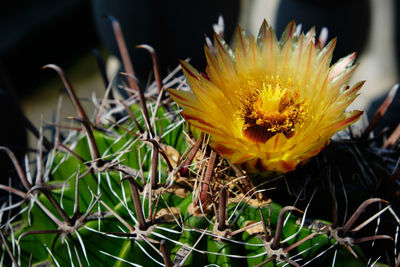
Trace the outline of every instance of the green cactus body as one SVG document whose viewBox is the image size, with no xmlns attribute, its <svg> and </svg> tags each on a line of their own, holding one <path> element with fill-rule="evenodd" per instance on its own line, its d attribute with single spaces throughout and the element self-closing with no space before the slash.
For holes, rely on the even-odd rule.
<svg viewBox="0 0 400 267">
<path fill-rule="evenodd" d="M 198 214 L 194 213 L 192 209 L 186 208 L 186 211 L 184 217 L 187 224 L 184 226 L 184 230 L 178 241 L 179 243 L 172 249 L 171 254 L 171 258 L 174 263 L 179 264 L 187 255 L 191 249 L 196 244 L 196 249 L 202 251 L 206 250 L 206 239 L 202 237 L 202 233 L 193 229 L 202 229 L 206 230 L 209 223 L 207 216 L 203 214 Z M 193 251 L 187 258 L 183 266 L 192 266 L 196 264 L 207 264 L 205 255 L 201 254 L 197 251 Z M 190 196 L 190 202 L 188 203 L 193 203 Z M 188 205 L 187 207 L 193 206 L 192 205 Z"/>
<path fill-rule="evenodd" d="M 215 239 L 215 237 L 209 236 L 207 242 L 207 251 L 210 252 L 207 256 L 208 258 L 208 262 L 212 264 L 216 264 L 216 265 L 225 267 L 230 266 L 241 266 L 241 260 L 237 258 L 230 257 L 229 255 L 233 254 L 234 255 L 238 255 L 241 247 L 237 244 L 222 240 L 220 241 Z M 213 227 L 210 227 L 210 231 L 211 229 Z M 215 255 L 214 253 L 219 253 Z M 218 254 L 222 254 L 223 255 L 218 255 Z"/>
</svg>

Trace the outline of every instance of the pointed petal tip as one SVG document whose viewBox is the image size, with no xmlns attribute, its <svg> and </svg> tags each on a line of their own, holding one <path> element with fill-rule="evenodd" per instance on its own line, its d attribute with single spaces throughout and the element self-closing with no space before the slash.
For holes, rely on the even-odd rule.
<svg viewBox="0 0 400 267">
<path fill-rule="evenodd" d="M 262 26 L 260 27 L 267 26 L 269 25 L 266 19 L 264 17 L 262 24 Z"/>
<path fill-rule="evenodd" d="M 365 111 L 355 110 L 352 112 L 355 113 L 355 114 L 351 116 L 346 120 L 345 119 L 346 124 L 350 124 L 356 122 L 361 116 L 364 112 Z"/>
<path fill-rule="evenodd" d="M 267 37 L 268 33 L 268 30 L 270 26 L 269 25 L 266 19 L 264 19 L 261 25 L 257 36 L 257 40 L 259 40 L 261 42 L 265 41 Z"/>
<path fill-rule="evenodd" d="M 349 89 L 345 93 L 347 97 L 348 97 L 355 94 L 362 88 L 366 81 L 365 79 L 364 81 L 360 81 L 358 82 Z"/>
<path fill-rule="evenodd" d="M 291 20 L 287 26 L 285 30 L 285 31 L 288 30 L 288 37 L 289 39 L 292 38 L 296 30 L 296 24 L 294 20 Z"/>
<path fill-rule="evenodd" d="M 198 71 L 190 65 L 191 64 L 183 60 L 179 60 L 179 62 L 182 68 L 183 72 L 189 76 L 198 80 L 200 79 Z"/>
<path fill-rule="evenodd" d="M 294 20 L 293 20 L 289 22 L 289 23 L 286 27 L 281 36 L 279 41 L 282 43 L 284 43 L 291 39 L 296 33 L 296 24 Z"/>
<path fill-rule="evenodd" d="M 354 52 L 350 54 L 350 58 L 353 60 L 357 57 L 358 53 L 356 52 Z"/>
<path fill-rule="evenodd" d="M 188 62 L 185 60 L 180 59 L 178 60 L 180 64 L 180 65 L 185 64 Z"/>
<path fill-rule="evenodd" d="M 324 47 L 326 43 L 326 42 L 328 39 L 329 32 L 327 27 L 322 27 L 322 30 L 321 28 L 320 33 L 318 37 L 318 40 L 321 45 L 321 47 Z"/>
<path fill-rule="evenodd" d="M 337 42 L 337 37 L 335 37 L 329 42 L 333 44 L 331 44 L 334 48 L 336 46 Z"/>
<path fill-rule="evenodd" d="M 293 19 L 288 23 L 287 27 L 291 29 L 292 30 L 294 30 L 296 25 L 296 23 L 294 19 Z"/>
<path fill-rule="evenodd" d="M 292 19 L 289 23 L 288 25 L 289 29 L 289 38 L 291 38 L 292 37 L 296 30 L 296 22 Z"/>
<path fill-rule="evenodd" d="M 183 102 L 189 102 L 190 100 L 190 94 L 194 94 L 189 91 L 181 91 L 176 89 L 170 88 L 167 89 L 173 100 L 179 104 L 183 104 Z"/>
<path fill-rule="evenodd" d="M 221 42 L 223 39 L 222 38 L 218 33 L 214 32 L 213 35 L 214 39 L 214 43 L 216 39 L 217 40 Z"/>
</svg>

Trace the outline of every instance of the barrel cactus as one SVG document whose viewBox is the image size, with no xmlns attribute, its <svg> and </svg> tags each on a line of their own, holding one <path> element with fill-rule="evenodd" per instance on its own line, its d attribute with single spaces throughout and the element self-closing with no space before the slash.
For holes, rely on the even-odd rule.
<svg viewBox="0 0 400 267">
<path fill-rule="evenodd" d="M 305 34 L 292 21 L 279 40 L 265 21 L 258 37 L 246 37 L 242 29 L 238 28 L 236 51 L 231 50 L 222 38 L 220 26 L 212 42 L 207 38 L 206 54 L 208 66 L 205 74 L 197 71 L 185 61 L 167 77 L 161 80 L 155 51 L 148 45 L 138 46 L 149 51 L 153 59 L 155 81 L 143 89 L 135 74 L 117 21 L 110 17 L 122 56 L 125 72 L 120 74 L 121 85 L 109 81 L 104 98 L 94 100 L 96 115 L 92 118 L 87 115 L 62 69 L 52 64 L 45 66 L 59 74 L 76 109 L 76 114 L 70 117 L 73 127 L 62 127 L 58 115 L 54 134 L 49 140 L 38 130 L 38 146 L 35 156 L 28 156 L 22 165 L 8 148 L 0 147 L 12 160 L 22 187 L 0 184 L 0 188 L 20 198 L 3 205 L 1 211 L 2 265 L 9 266 L 272 266 L 294 265 L 339 266 L 398 265 L 398 220 L 399 129 L 373 134 L 374 127 L 390 105 L 396 88 L 391 93 L 365 129 L 357 131 L 349 125 L 361 117 L 361 112 L 344 110 L 356 97 L 363 81 L 349 87 L 348 81 L 355 68 L 355 53 L 330 66 L 330 61 L 336 40 L 329 42 L 316 37 L 313 29 Z M 123 90 L 126 97 L 116 98 L 109 92 Z"/>
</svg>

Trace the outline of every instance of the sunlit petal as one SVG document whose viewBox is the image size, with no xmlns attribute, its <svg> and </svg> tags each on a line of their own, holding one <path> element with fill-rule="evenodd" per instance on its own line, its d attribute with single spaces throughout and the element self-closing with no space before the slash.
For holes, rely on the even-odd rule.
<svg viewBox="0 0 400 267">
<path fill-rule="evenodd" d="M 184 73 L 192 92 L 182 92 L 170 89 L 171 97 L 181 106 L 183 117 L 193 126 L 211 135 L 211 146 L 234 164 L 241 164 L 248 172 L 257 172 L 270 171 L 284 173 L 294 170 L 299 164 L 316 155 L 327 145 L 334 134 L 358 120 L 362 112 L 345 110 L 353 102 L 364 82 L 360 82 L 351 87 L 347 84 L 357 66 L 354 62 L 356 54 L 351 54 L 330 67 L 333 50 L 336 44 L 336 38 L 323 47 L 315 38 L 315 29 L 313 28 L 305 34 L 298 30 L 294 21 L 290 22 L 279 40 L 270 26 L 264 20 L 257 37 L 248 36 L 239 26 L 236 33 L 235 50 L 231 49 L 217 33 L 214 37 L 215 51 L 205 47 L 207 62 L 206 75 L 202 75 L 188 63 L 181 62 Z"/>
</svg>

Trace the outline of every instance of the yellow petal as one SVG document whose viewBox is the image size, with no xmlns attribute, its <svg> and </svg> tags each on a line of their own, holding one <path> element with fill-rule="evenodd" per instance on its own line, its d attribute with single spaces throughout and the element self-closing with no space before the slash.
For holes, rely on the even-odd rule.
<svg viewBox="0 0 400 267">
<path fill-rule="evenodd" d="M 232 50 L 218 34 L 214 35 L 215 55 L 206 46 L 205 51 L 208 65 L 206 71 L 208 79 L 202 75 L 185 61 L 180 63 L 192 92 L 182 92 L 170 90 L 171 97 L 181 106 L 183 117 L 194 126 L 211 135 L 211 146 L 234 164 L 242 164 L 249 172 L 286 172 L 294 170 L 298 165 L 319 153 L 327 145 L 334 134 L 356 121 L 362 115 L 360 111 L 346 111 L 347 107 L 353 102 L 364 82 L 360 82 L 350 87 L 348 81 L 358 65 L 354 63 L 356 53 L 351 54 L 330 67 L 333 50 L 336 44 L 336 38 L 323 47 L 315 40 L 315 28 L 305 33 L 299 33 L 294 22 L 289 23 L 279 41 L 271 27 L 264 20 L 256 40 L 254 36 L 247 36 L 239 26 L 236 33 L 236 49 Z"/>
</svg>

